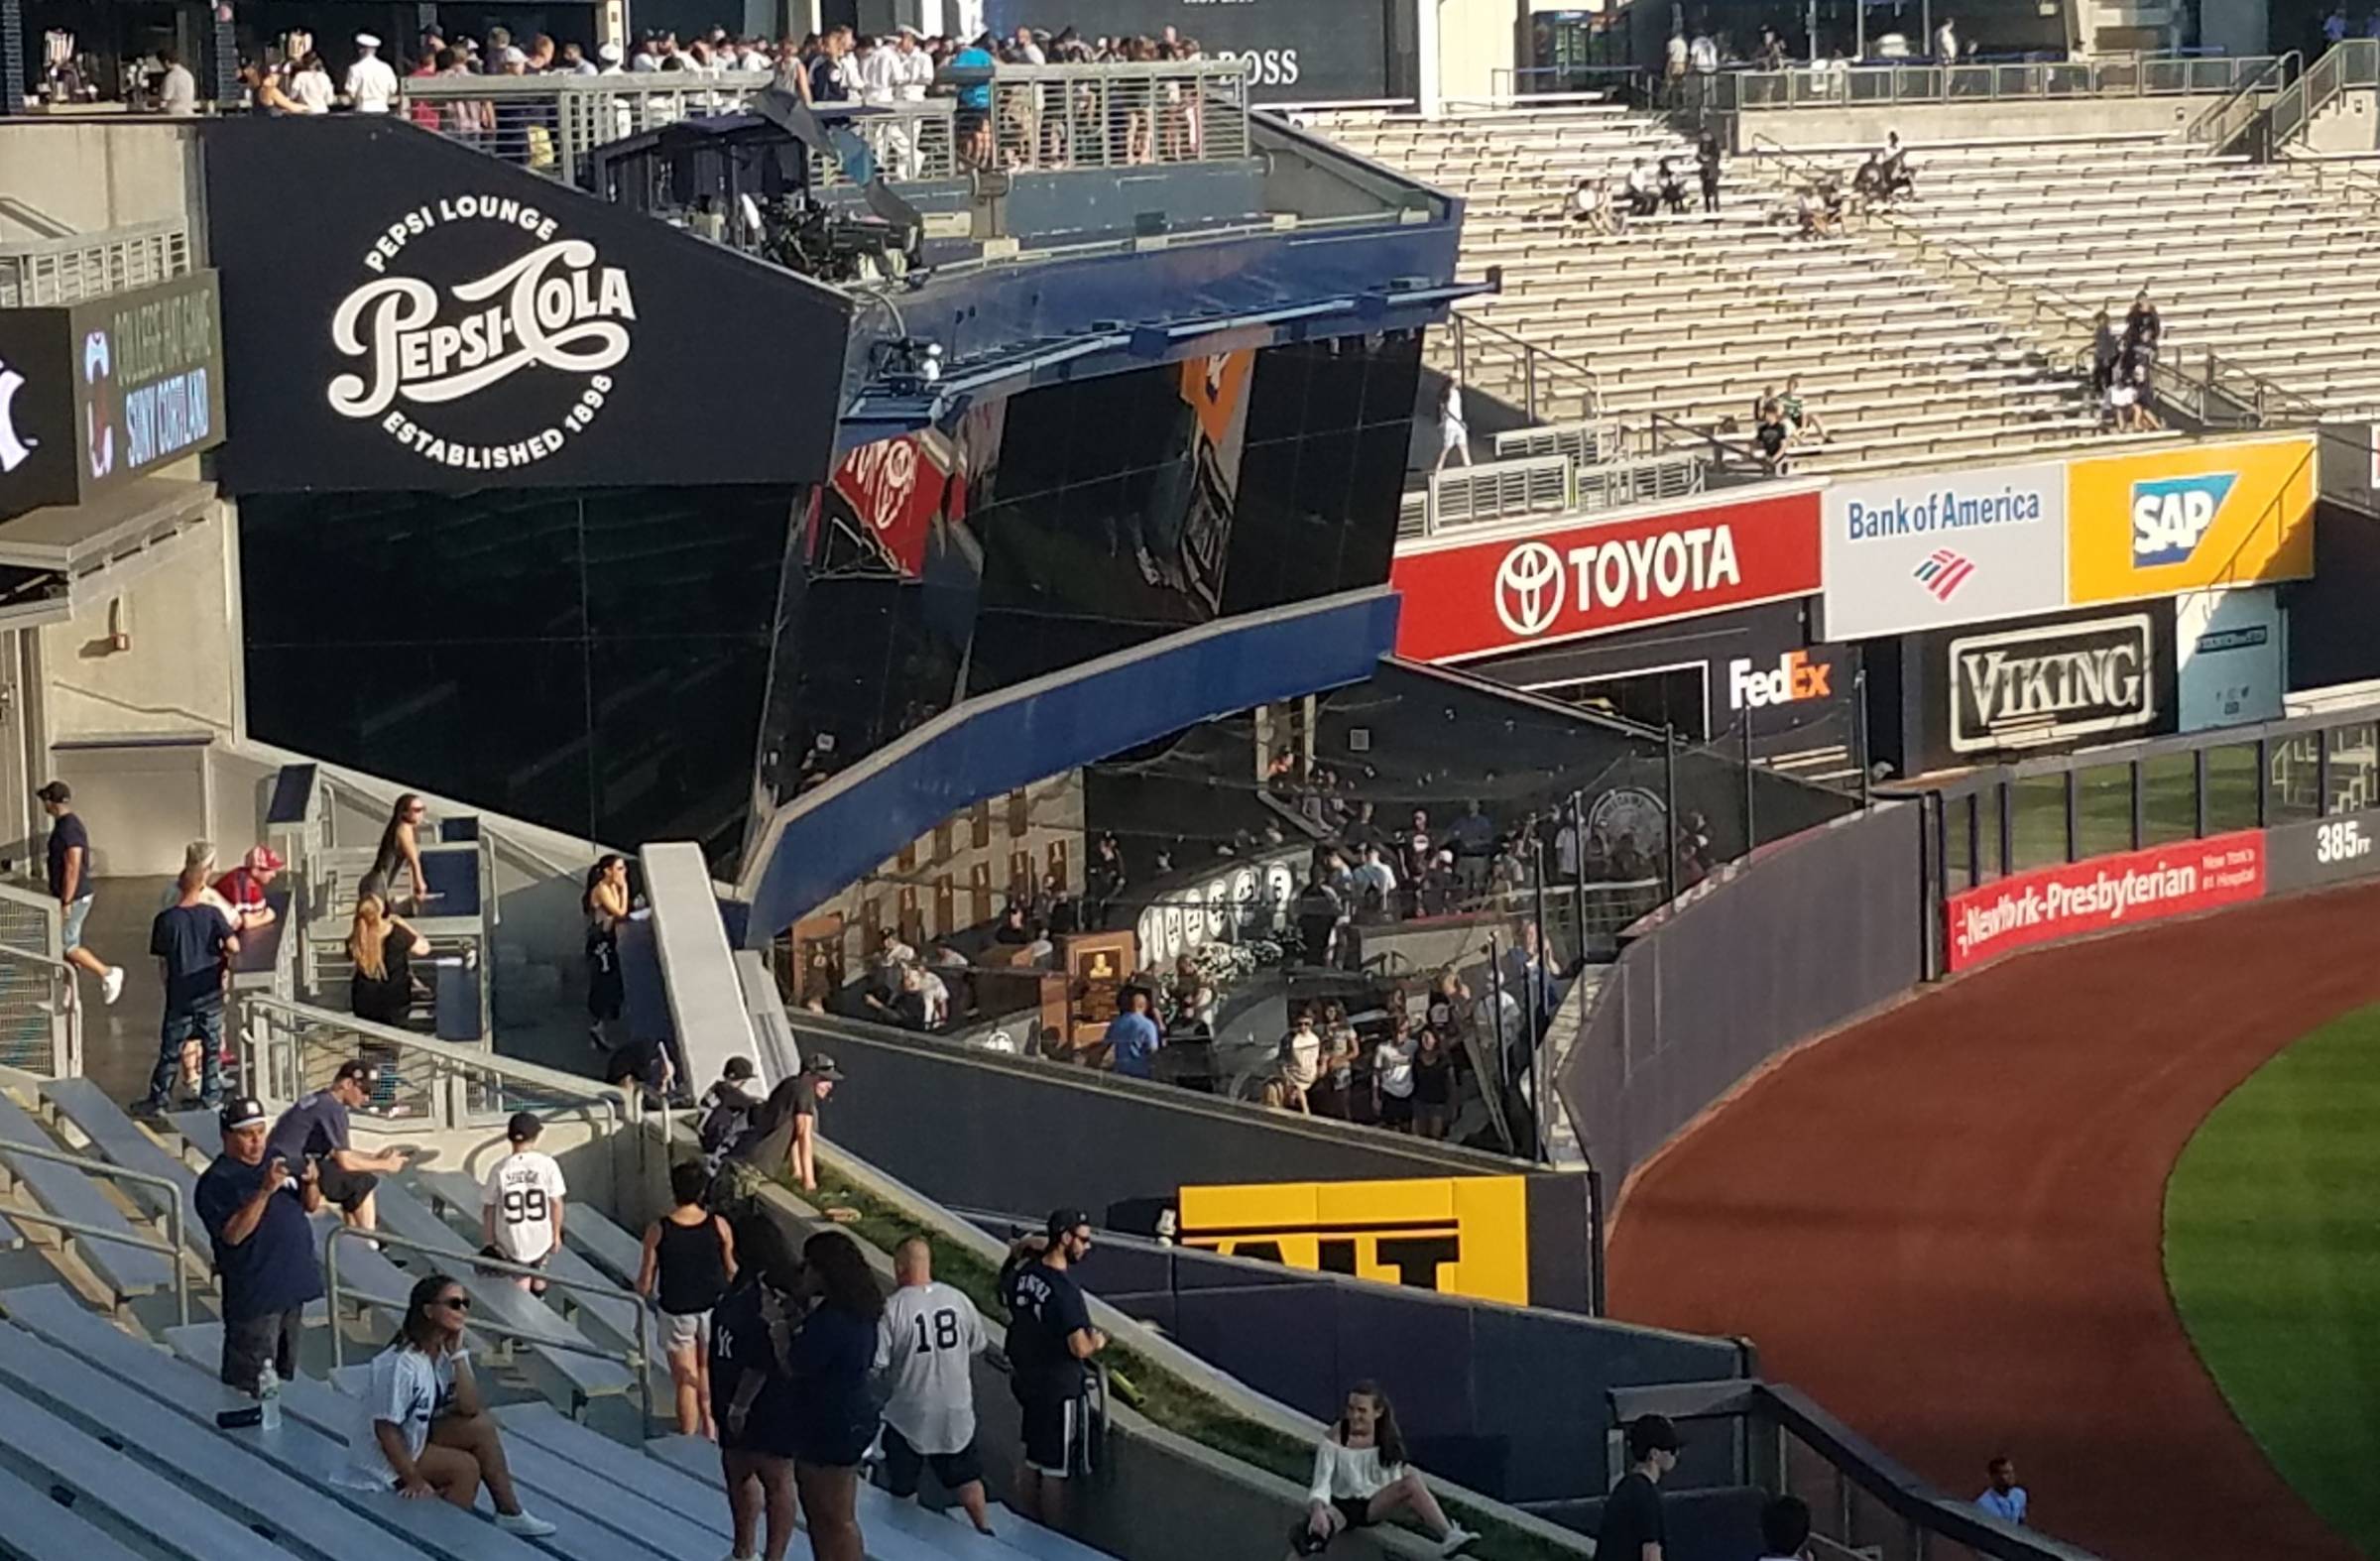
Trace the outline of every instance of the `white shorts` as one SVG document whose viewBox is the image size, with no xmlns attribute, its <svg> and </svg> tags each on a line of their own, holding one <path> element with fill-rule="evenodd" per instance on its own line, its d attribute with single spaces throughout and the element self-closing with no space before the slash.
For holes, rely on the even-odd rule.
<svg viewBox="0 0 2380 1561">
<path fill-rule="evenodd" d="M 687 1314 L 659 1313 L 663 1327 L 662 1342 L 664 1350 L 699 1349 L 707 1353 L 711 1334 L 711 1311 L 705 1311 Z"/>
<path fill-rule="evenodd" d="M 1467 428 L 1463 423 L 1457 422 L 1443 423 L 1442 448 L 1449 449 L 1468 448 L 1469 440 Z"/>
</svg>

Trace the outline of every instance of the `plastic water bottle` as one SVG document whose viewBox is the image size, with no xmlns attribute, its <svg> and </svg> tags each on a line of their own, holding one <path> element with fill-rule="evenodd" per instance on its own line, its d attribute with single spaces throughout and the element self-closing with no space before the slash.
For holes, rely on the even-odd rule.
<svg viewBox="0 0 2380 1561">
<path fill-rule="evenodd" d="M 261 1409 L 260 1427 L 267 1432 L 277 1431 L 281 1425 L 281 1407 L 279 1402 L 282 1384 L 275 1364 L 267 1361 L 259 1375 L 258 1393 Z"/>
</svg>

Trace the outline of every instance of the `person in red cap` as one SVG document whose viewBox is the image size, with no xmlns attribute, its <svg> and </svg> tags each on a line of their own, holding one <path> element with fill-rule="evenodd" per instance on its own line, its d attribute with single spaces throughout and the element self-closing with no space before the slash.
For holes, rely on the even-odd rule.
<svg viewBox="0 0 2380 1561">
<path fill-rule="evenodd" d="M 247 931 L 271 924 L 277 917 L 265 892 L 286 866 L 285 860 L 269 846 L 259 845 L 248 851 L 241 866 L 222 876 L 214 886 L 216 892 L 232 906 L 239 916 L 238 930 Z"/>
</svg>

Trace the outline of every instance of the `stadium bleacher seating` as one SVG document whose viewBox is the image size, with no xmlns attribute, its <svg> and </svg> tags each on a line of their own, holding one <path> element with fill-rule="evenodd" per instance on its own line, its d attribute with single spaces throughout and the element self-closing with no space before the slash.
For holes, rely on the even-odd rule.
<svg viewBox="0 0 2380 1561">
<path fill-rule="evenodd" d="M 1899 209 L 1921 229 L 1980 252 L 2020 286 L 2052 291 L 2088 308 L 2107 306 L 2118 325 L 2138 289 L 2149 287 L 2165 321 L 2162 359 L 2192 369 L 2208 351 L 2319 405 L 2325 417 L 2361 418 L 2380 408 L 2380 364 L 2369 348 L 2380 335 L 2380 291 L 2371 282 L 2372 258 L 2380 253 L 2380 188 L 2318 161 L 2259 164 L 2174 139 L 2122 137 L 2019 143 L 2002 141 L 1915 147 L 1919 197 Z"/>
<path fill-rule="evenodd" d="M 1792 219 L 1792 179 L 1746 158 L 1726 165 L 1720 213 L 1632 218 L 1621 235 L 1596 235 L 1565 222 L 1561 202 L 1582 176 L 1621 182 L 1635 159 L 1669 159 L 1692 190 L 1695 146 L 1654 117 L 1601 103 L 1428 121 L 1370 111 L 1318 111 L 1305 118 L 1321 134 L 1466 198 L 1462 274 L 1478 279 L 1500 267 L 1502 293 L 1465 304 L 1462 312 L 1586 368 L 1595 377 L 1599 415 L 1637 427 L 1656 416 L 1748 444 L 1755 399 L 1798 372 L 1808 404 L 1824 418 L 1832 440 L 1797 452 L 1797 471 L 1952 461 L 2106 439 L 2078 364 L 1890 243 L 1852 228 L 1837 238 L 1803 239 Z M 1475 355 L 1468 378 L 1477 390 L 1518 404 L 1518 365 L 1504 355 Z M 1547 421 L 1586 416 L 1582 391 L 1556 386 L 1553 406 L 1541 389 L 1540 414 Z M 1433 332 L 1432 364 L 1451 365 L 1451 332 Z"/>
<path fill-rule="evenodd" d="M 413 1276 L 363 1242 L 340 1243 L 341 1289 L 363 1297 L 364 1323 L 348 1315 L 349 1366 L 330 1372 L 328 1309 L 313 1308 L 279 1430 L 219 1428 L 215 1415 L 251 1402 L 213 1378 L 222 1340 L 199 1252 L 188 1257 L 197 1320 L 181 1325 L 126 1304 L 129 1294 L 163 1289 L 171 1272 L 163 1256 L 79 1239 L 63 1244 L 37 1223 L 30 1244 L 12 1230 L 0 1249 L 19 1247 L 0 1308 L 0 1553 L 33 1561 L 214 1561 L 233 1554 L 269 1561 L 650 1561 L 724 1553 L 731 1538 L 714 1445 L 696 1438 L 624 1439 L 571 1416 L 595 1391 L 621 1395 L 633 1380 L 619 1360 L 557 1347 L 564 1338 L 592 1342 L 600 1352 L 634 1342 L 634 1302 L 623 1296 L 536 1299 L 494 1276 L 471 1276 L 478 1217 L 477 1185 L 461 1172 L 416 1172 L 381 1183 L 383 1229 L 440 1248 L 489 1313 L 553 1341 L 497 1353 L 486 1374 L 516 1479 L 533 1508 L 559 1525 L 552 1538 L 529 1542 L 492 1525 L 439 1501 L 411 1501 L 331 1484 L 355 1415 L 352 1393 Z M 0 1090 L 0 1140 L 61 1150 L 167 1177 L 185 1207 L 197 1164 L 219 1141 L 211 1117 L 193 1112 L 167 1131 L 133 1120 L 81 1080 L 46 1081 L 31 1100 Z M 997 1508 L 1000 1538 L 977 1536 L 958 1512 L 936 1513 L 863 1486 L 860 1506 L 871 1561 L 1099 1561 L 1099 1552 Z M 67 1165 L 18 1154 L 0 1209 L 60 1210 L 133 1236 L 155 1233 L 167 1194 Z M 557 1273 L 603 1284 L 636 1260 L 637 1239 L 592 1207 L 573 1206 Z M 325 1240 L 338 1221 L 326 1212 L 315 1221 Z"/>
</svg>

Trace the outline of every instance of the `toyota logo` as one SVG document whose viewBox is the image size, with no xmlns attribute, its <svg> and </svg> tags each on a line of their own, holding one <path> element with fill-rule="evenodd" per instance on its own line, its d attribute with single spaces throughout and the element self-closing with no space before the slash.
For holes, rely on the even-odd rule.
<svg viewBox="0 0 2380 1561">
<path fill-rule="evenodd" d="M 1533 637 L 1545 631 L 1561 612 L 1564 600 L 1563 563 L 1555 549 L 1542 541 L 1528 541 L 1515 546 L 1503 559 L 1497 570 L 1494 591 L 1494 606 L 1499 619 L 1510 632 L 1520 637 Z"/>
</svg>

